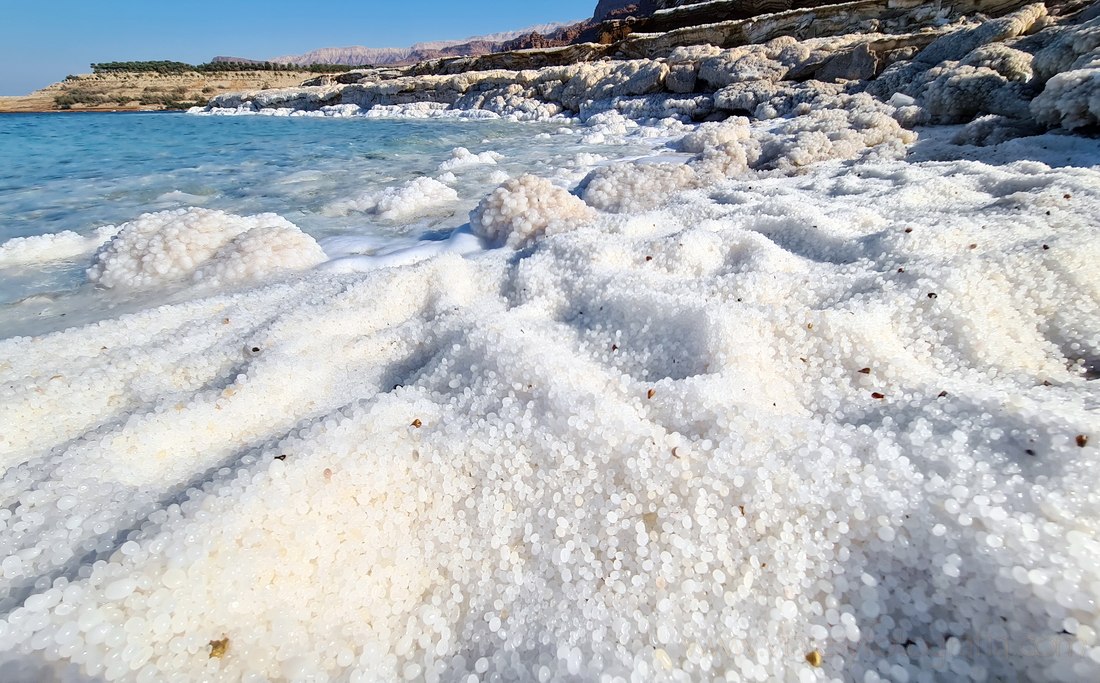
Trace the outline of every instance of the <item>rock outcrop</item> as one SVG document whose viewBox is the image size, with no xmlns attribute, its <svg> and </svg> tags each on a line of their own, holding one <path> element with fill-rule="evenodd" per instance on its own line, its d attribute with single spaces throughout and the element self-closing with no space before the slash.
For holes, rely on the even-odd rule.
<svg viewBox="0 0 1100 683">
<path fill-rule="evenodd" d="M 611 19 L 627 16 L 647 16 L 657 9 L 660 4 L 660 0 L 599 0 L 592 18 L 597 22 L 601 22 Z"/>
<path fill-rule="evenodd" d="M 566 113 L 584 118 L 611 110 L 635 119 L 675 118 L 696 121 L 740 115 L 771 119 L 791 113 L 820 97 L 865 92 L 891 104 L 894 117 L 906 125 L 964 123 L 979 119 L 987 129 L 995 115 L 1006 130 L 1025 132 L 1039 125 L 1077 129 L 1100 121 L 1097 80 L 1100 73 L 1100 19 L 1088 19 L 1080 3 L 1027 3 L 1021 0 L 955 0 L 937 7 L 908 0 L 869 0 L 814 6 L 812 0 L 799 8 L 654 33 L 634 32 L 611 44 L 592 43 L 430 61 L 402 69 L 371 69 L 342 74 L 332 82 L 313 81 L 306 87 L 219 96 L 212 107 L 318 109 L 339 104 L 366 108 L 416 105 L 467 110 L 528 121 Z M 665 4 L 652 16 L 691 12 L 743 11 L 745 7 L 770 6 L 770 2 L 714 0 L 705 3 Z"/>
<path fill-rule="evenodd" d="M 329 64 L 349 66 L 394 66 L 415 64 L 422 61 L 452 57 L 476 56 L 496 52 L 562 45 L 571 42 L 584 30 L 597 22 L 588 21 L 545 24 L 518 30 L 458 40 L 424 42 L 401 48 L 373 48 L 359 46 L 317 49 L 303 54 L 278 57 L 268 61 L 280 64 L 310 65 L 315 64 Z"/>
</svg>

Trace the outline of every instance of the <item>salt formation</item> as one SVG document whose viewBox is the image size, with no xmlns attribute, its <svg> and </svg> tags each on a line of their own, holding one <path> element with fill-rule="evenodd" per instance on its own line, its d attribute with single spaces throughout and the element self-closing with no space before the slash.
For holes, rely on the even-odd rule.
<svg viewBox="0 0 1100 683">
<path fill-rule="evenodd" d="M 832 98 L 823 98 L 813 105 L 807 104 L 796 111 L 802 115 L 784 120 L 759 138 L 761 146 L 760 156 L 753 163 L 753 167 L 789 170 L 832 159 L 851 159 L 867 154 L 883 157 L 902 158 L 906 153 L 905 145 L 916 140 L 916 134 L 901 127 L 891 115 L 895 109 L 865 94 Z"/>
<path fill-rule="evenodd" d="M 97 248 L 116 234 L 119 228 L 115 226 L 103 226 L 93 231 L 90 235 L 82 235 L 68 230 L 56 233 L 13 238 L 0 244 L 0 266 L 6 266 L 48 262 L 70 258 L 85 254 Z"/>
<path fill-rule="evenodd" d="M 744 117 L 731 117 L 721 122 L 710 122 L 701 124 L 678 141 L 678 148 L 686 152 L 701 153 L 708 149 L 731 143 L 748 141 L 751 137 L 752 131 L 749 125 L 749 120 Z"/>
<path fill-rule="evenodd" d="M 278 215 L 237 216 L 220 211 L 197 208 L 146 214 L 117 228 L 117 234 L 97 251 L 87 274 L 92 283 L 108 288 L 146 288 L 188 278 L 213 285 L 259 279 L 282 271 L 307 269 L 325 260 L 324 253 L 313 239 Z"/>
<path fill-rule="evenodd" d="M 586 203 L 601 210 L 617 213 L 632 213 L 653 208 L 665 202 L 675 193 L 696 185 L 697 181 L 694 169 L 688 165 L 677 163 L 637 163 L 608 166 L 596 170 L 582 183 L 582 197 Z"/>
<path fill-rule="evenodd" d="M 483 165 L 494 165 L 504 157 L 500 154 L 493 151 L 488 151 L 478 154 L 474 154 L 464 147 L 460 147 L 453 150 L 450 158 L 441 163 L 438 168 L 439 172 L 444 173 L 457 171 Z"/>
<path fill-rule="evenodd" d="M 430 214 L 446 209 L 459 199 L 458 193 L 439 180 L 426 177 L 418 177 L 399 186 L 376 191 L 370 191 L 355 199 L 343 200 L 333 203 L 326 208 L 327 214 L 341 216 L 354 212 L 371 213 L 384 220 L 396 222 L 406 222 L 416 217 Z"/>
<path fill-rule="evenodd" d="M 555 232 L 528 255 L 500 249 L 469 260 L 451 255 L 364 274 L 311 276 L 155 309 L 39 338 L 0 340 L 1 463 L 0 680 L 30 680 L 582 680 L 1096 680 L 1100 673 L 1100 511 L 1096 360 L 1100 356 L 1099 171 L 1022 161 L 992 166 L 972 161 L 922 163 L 866 158 L 849 165 L 830 163 L 717 181 L 677 199 L 677 209 L 602 220 L 564 190 L 530 176 L 510 181 L 482 204 L 472 223 L 488 238 L 519 245 Z M 557 230 L 564 215 L 601 229 Z"/>
<path fill-rule="evenodd" d="M 1051 126 L 1063 126 L 1070 129 L 1082 128 L 1100 123 L 1100 39 L 1100 17 L 1077 26 L 1064 29 L 1052 43 L 1036 55 L 1036 68 L 1040 76 L 1047 79 L 1045 89 L 1031 104 L 1032 111 L 1038 121 Z"/>
<path fill-rule="evenodd" d="M 501 244 L 514 248 L 521 247 L 542 236 L 568 231 L 594 219 L 594 213 L 585 203 L 573 196 L 567 191 L 554 185 L 548 180 L 528 174 L 515 179 L 508 180 L 483 200 L 471 214 L 471 226 L 474 232 L 492 244 Z"/>
<path fill-rule="evenodd" d="M 780 120 L 767 128 L 753 128 L 741 117 L 702 124 L 673 144 L 679 151 L 698 153 L 689 164 L 643 161 L 596 168 L 580 185 L 578 190 L 585 202 L 598 209 L 614 213 L 637 213 L 659 206 L 681 191 L 704 186 L 717 180 L 743 175 L 748 169 L 792 172 L 823 161 L 855 159 L 861 157 L 904 158 L 907 145 L 916 139 L 916 134 L 903 128 L 892 115 L 896 109 L 865 94 L 852 96 L 821 96 L 796 108 L 801 115 Z"/>
<path fill-rule="evenodd" d="M 654 34 L 637 33 L 611 46 L 575 46 L 563 51 L 535 51 L 428 63 L 405 69 L 366 69 L 341 76 L 342 84 L 216 96 L 208 111 L 343 116 L 359 107 L 368 116 L 506 118 L 514 120 L 560 120 L 569 115 L 591 124 L 584 140 L 593 144 L 617 141 L 635 120 L 648 126 L 659 120 L 696 122 L 740 114 L 767 121 L 788 116 L 804 105 L 866 91 L 885 101 L 900 95 L 913 100 L 891 114 L 903 125 L 964 124 L 991 114 L 1010 122 L 1004 131 L 1026 136 L 1040 127 L 1080 129 L 1098 121 L 1094 101 L 1098 20 L 1093 12 L 1074 3 L 1051 4 L 980 0 L 943 6 L 813 6 L 736 21 Z M 783 32 L 801 32 L 812 23 L 816 37 L 799 41 Z M 590 120 L 605 114 L 623 116 L 629 122 Z M 572 63 L 552 63 L 572 54 Z M 807 144 L 821 148 L 820 140 L 806 140 Z M 706 40 L 733 46 L 720 49 Z"/>
</svg>

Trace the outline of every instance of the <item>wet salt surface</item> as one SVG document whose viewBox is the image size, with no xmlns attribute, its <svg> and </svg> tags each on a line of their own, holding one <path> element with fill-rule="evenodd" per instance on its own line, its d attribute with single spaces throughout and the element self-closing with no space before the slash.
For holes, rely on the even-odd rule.
<svg viewBox="0 0 1100 683">
<path fill-rule="evenodd" d="M 985 149 L 950 147 L 929 130 L 911 149 L 920 160 L 828 160 L 782 172 L 746 171 L 706 183 L 646 167 L 684 158 L 659 149 L 631 172 L 611 176 L 592 196 L 608 206 L 644 207 L 627 214 L 592 213 L 552 185 L 524 178 L 482 195 L 474 228 L 521 249 L 465 249 L 467 233 L 432 235 L 455 250 L 399 267 L 362 269 L 356 253 L 413 246 L 416 235 L 321 236 L 332 262 L 271 283 L 201 289 L 202 281 L 177 286 L 177 302 L 43 337 L 0 340 L 0 548 L 0 680 L 774 680 L 815 681 L 1096 680 L 1100 675 L 1100 494 L 1097 490 L 1100 394 L 1093 376 L 1100 349 L 1100 144 L 1084 137 L 1046 136 Z M 229 240 L 248 221 L 188 210 L 194 231 L 168 235 L 159 218 L 146 220 L 103 266 L 118 283 L 155 277 L 128 254 L 187 272 L 177 248 L 232 284 L 242 264 L 284 264 L 288 255 Z M 378 205 L 356 191 L 337 199 Z M 154 250 L 133 236 L 163 239 Z"/>
</svg>

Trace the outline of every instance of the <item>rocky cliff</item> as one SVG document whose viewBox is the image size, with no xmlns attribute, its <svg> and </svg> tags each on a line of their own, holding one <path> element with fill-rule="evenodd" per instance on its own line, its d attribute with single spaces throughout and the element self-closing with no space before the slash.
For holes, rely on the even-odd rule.
<svg viewBox="0 0 1100 683">
<path fill-rule="evenodd" d="M 599 22 L 630 15 L 643 16 L 650 14 L 660 6 L 660 0 L 599 0 L 592 19 Z"/>
<path fill-rule="evenodd" d="M 767 118 L 783 117 L 821 98 L 874 95 L 904 125 L 976 122 L 975 136 L 1021 134 L 1045 125 L 1077 129 L 1100 125 L 1100 105 L 1094 96 L 1100 77 L 1100 56 L 1094 36 L 1100 35 L 1100 11 L 1075 1 L 1026 4 L 1020 0 L 954 0 L 934 6 L 908 0 L 859 0 L 687 26 L 656 33 L 633 32 L 610 44 L 592 43 L 427 62 L 406 68 L 365 70 L 312 81 L 308 87 L 219 96 L 211 104 L 217 108 L 282 108 L 315 110 L 334 105 L 370 108 L 417 105 L 427 112 L 439 109 L 471 110 L 518 119 L 544 119 L 564 112 L 585 118 L 611 110 L 634 119 L 704 120 L 738 115 Z M 653 16 L 706 9 L 711 12 L 745 6 L 740 0 L 713 0 L 699 7 L 688 5 L 663 10 Z"/>
<path fill-rule="evenodd" d="M 280 64 L 310 65 L 315 64 L 333 64 L 357 66 L 386 66 L 414 64 L 426 60 L 462 56 L 474 56 L 501 51 L 562 44 L 574 38 L 580 32 L 569 33 L 568 29 L 584 22 L 560 22 L 539 25 L 517 30 L 458 40 L 424 42 L 401 48 L 375 48 L 358 46 L 334 48 L 323 48 L 302 54 L 277 57 L 269 61 Z"/>
</svg>

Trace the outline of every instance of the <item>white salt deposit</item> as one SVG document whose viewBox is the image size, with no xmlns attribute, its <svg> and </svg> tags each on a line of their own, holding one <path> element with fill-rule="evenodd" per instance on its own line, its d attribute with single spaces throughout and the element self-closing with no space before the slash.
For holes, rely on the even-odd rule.
<svg viewBox="0 0 1100 683">
<path fill-rule="evenodd" d="M 239 281 L 260 279 L 281 271 L 308 269 L 325 260 L 324 253 L 312 238 L 278 215 L 237 216 L 216 210 L 191 208 L 147 214 L 121 226 L 103 228 L 97 234 L 118 233 L 97 251 L 87 274 L 91 282 L 106 288 L 145 288 L 188 278 L 215 286 Z"/>
<path fill-rule="evenodd" d="M 385 220 L 397 222 L 405 222 L 417 217 L 445 210 L 460 198 L 455 190 L 439 180 L 426 177 L 418 177 L 400 186 L 365 193 L 358 198 L 334 202 L 325 209 L 327 214 L 337 216 L 346 215 L 353 212 L 373 213 Z"/>
<path fill-rule="evenodd" d="M 242 292 L 224 292 L 42 337 L 0 340 L 0 463 L 7 468 L 0 482 L 0 680 L 426 681 L 573 680 L 883 681 L 984 680 L 1094 681 L 1100 679 L 1100 449 L 1100 223 L 1100 147 L 1093 139 L 1040 137 L 973 152 L 991 161 L 904 161 L 913 134 L 896 125 L 893 108 L 848 96 L 766 127 L 706 126 L 678 143 L 689 163 L 660 158 L 597 170 L 578 196 L 533 174 L 508 180 L 477 205 L 469 232 L 388 252 L 372 244 L 332 240 L 326 268 Z M 142 216 L 100 250 L 89 276 L 105 286 L 142 286 L 168 278 L 234 279 L 286 264 L 298 238 L 285 220 L 192 210 Z M 421 177 L 363 209 L 383 214 L 452 188 Z M 1044 146 L 1058 152 L 1060 168 L 1032 159 Z M 761 55 L 781 62 L 791 45 L 775 42 Z M 615 116 L 604 116 L 600 135 L 621 136 Z"/>
<path fill-rule="evenodd" d="M 103 226 L 95 230 L 89 235 L 81 235 L 71 231 L 14 238 L 0 244 L 0 266 L 40 263 L 71 258 L 91 252 L 106 242 L 118 232 L 118 226 Z"/>
<path fill-rule="evenodd" d="M 496 165 L 504 156 L 492 150 L 476 154 L 464 147 L 460 147 L 453 150 L 450 158 L 439 164 L 438 171 L 442 173 L 457 171 L 484 165 Z"/>
<path fill-rule="evenodd" d="M 508 180 L 482 201 L 471 215 L 471 226 L 474 232 L 491 244 L 502 244 L 515 248 L 524 246 L 544 235 L 566 232 L 594 219 L 596 213 L 582 201 L 565 190 L 542 178 L 528 174 L 515 179 Z"/>
</svg>

